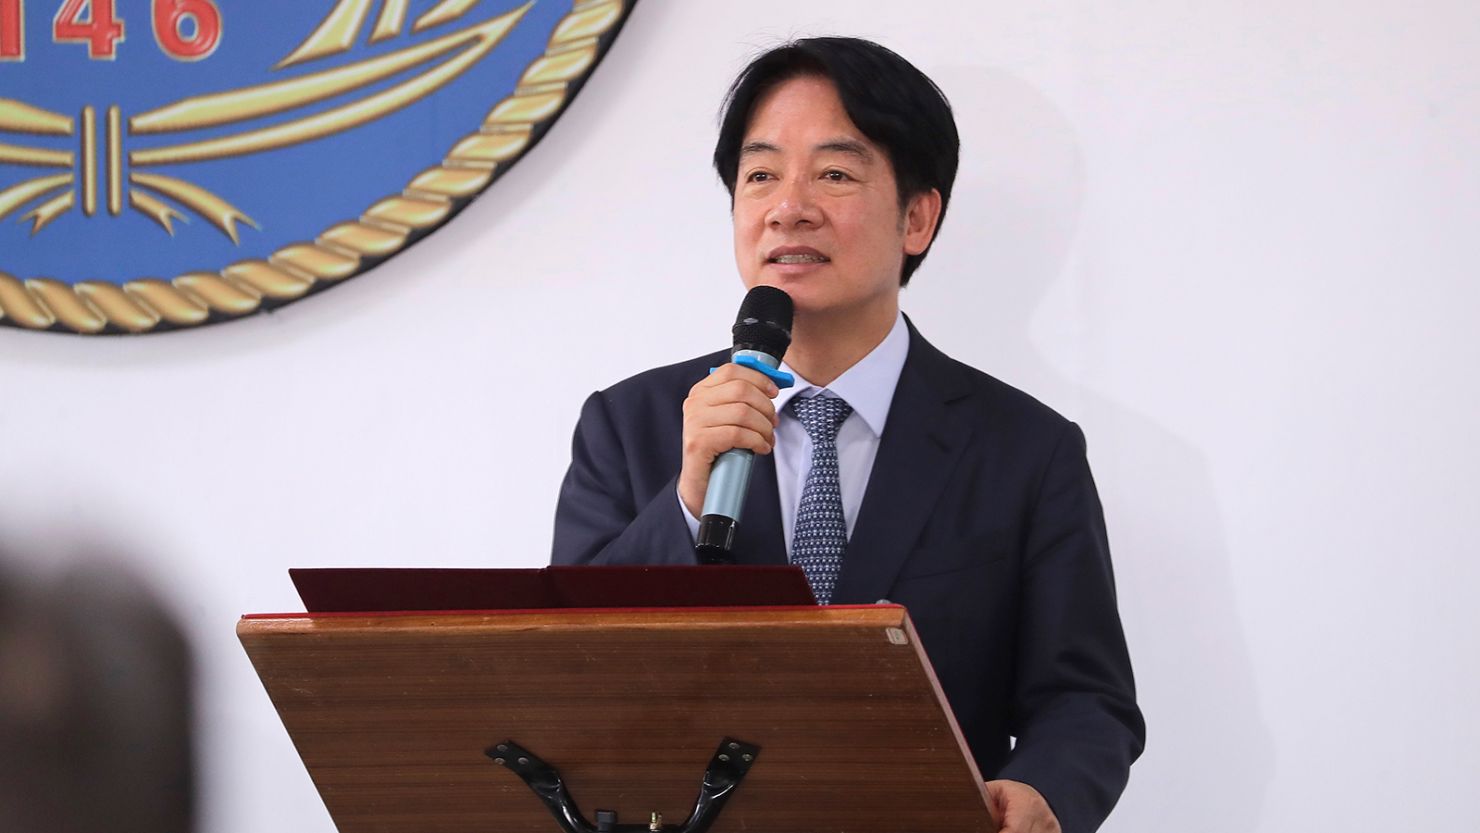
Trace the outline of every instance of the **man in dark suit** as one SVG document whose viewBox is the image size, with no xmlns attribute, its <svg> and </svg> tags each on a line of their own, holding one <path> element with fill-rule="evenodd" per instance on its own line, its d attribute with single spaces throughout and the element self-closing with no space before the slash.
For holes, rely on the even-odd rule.
<svg viewBox="0 0 1480 833">
<path fill-rule="evenodd" d="M 753 61 L 730 90 L 714 163 L 732 196 L 736 259 L 744 284 L 781 287 L 797 304 L 792 343 L 782 368 L 798 376 L 797 388 L 783 392 L 757 371 L 730 364 L 723 352 L 644 373 L 589 397 L 581 415 L 557 512 L 553 562 L 560 564 L 694 563 L 693 540 L 713 458 L 729 448 L 749 448 L 759 455 L 734 550 L 738 563 L 800 563 L 823 603 L 871 603 L 884 598 L 907 607 L 986 783 L 993 811 L 1008 833 L 1093 832 L 1117 801 L 1145 738 L 1118 614 L 1103 519 L 1078 427 L 1028 396 L 935 350 L 899 312 L 899 293 L 927 252 L 948 204 L 960 146 L 948 103 L 927 77 L 894 53 L 864 40 L 820 37 L 780 46 Z"/>
</svg>

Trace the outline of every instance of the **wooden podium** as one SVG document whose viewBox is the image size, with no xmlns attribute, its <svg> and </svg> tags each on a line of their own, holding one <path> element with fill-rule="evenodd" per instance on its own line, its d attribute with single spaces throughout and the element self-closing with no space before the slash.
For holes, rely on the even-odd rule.
<svg viewBox="0 0 1480 833">
<path fill-rule="evenodd" d="M 734 779 L 710 828 L 717 833 L 969 833 L 994 830 L 982 782 L 903 607 L 880 606 L 600 609 L 246 615 L 237 632 L 340 833 L 552 833 L 563 830 L 682 830 L 695 809 L 705 775 Z M 541 762 L 555 769 L 576 806 L 575 818 L 561 822 L 525 779 L 538 780 Z"/>
</svg>

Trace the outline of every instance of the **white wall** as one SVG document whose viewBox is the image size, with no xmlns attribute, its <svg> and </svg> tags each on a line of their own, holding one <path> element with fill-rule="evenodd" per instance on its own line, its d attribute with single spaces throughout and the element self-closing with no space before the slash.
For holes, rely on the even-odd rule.
<svg viewBox="0 0 1480 833">
<path fill-rule="evenodd" d="M 916 61 L 954 100 L 965 139 L 963 171 L 943 234 L 904 305 L 936 345 L 1034 394 L 1084 424 L 1110 519 L 1121 597 L 1151 738 L 1109 831 L 1238 831 L 1464 829 L 1462 806 L 1480 769 L 1480 668 L 1472 645 L 1480 554 L 1473 542 L 1480 448 L 1468 432 L 1480 415 L 1476 228 L 1480 222 L 1480 16 L 1466 0 L 1000 2 L 816 0 L 643 1 L 601 70 L 544 144 L 447 229 L 373 273 L 272 315 L 173 335 L 101 340 L 0 331 L 0 547 L 36 554 L 105 545 L 164 586 L 199 651 L 206 832 L 333 829 L 232 632 L 240 612 L 299 609 L 284 570 L 301 565 L 537 565 L 547 556 L 554 498 L 581 398 L 631 372 L 721 346 L 740 291 L 730 258 L 725 200 L 707 165 L 720 93 L 751 52 L 786 35 L 839 32 L 875 37 Z M 649 337 L 630 338 L 641 320 L 659 321 Z"/>
</svg>

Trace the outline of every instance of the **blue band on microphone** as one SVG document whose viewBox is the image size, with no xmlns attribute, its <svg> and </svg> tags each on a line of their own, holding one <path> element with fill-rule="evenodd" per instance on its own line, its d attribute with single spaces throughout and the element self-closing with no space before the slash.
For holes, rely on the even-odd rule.
<svg viewBox="0 0 1480 833">
<path fill-rule="evenodd" d="M 793 375 L 768 366 L 754 356 L 741 354 L 733 359 L 733 363 L 761 372 L 782 389 L 789 388 L 795 385 L 795 379 Z M 714 372 L 719 368 L 710 368 L 710 373 Z"/>
</svg>

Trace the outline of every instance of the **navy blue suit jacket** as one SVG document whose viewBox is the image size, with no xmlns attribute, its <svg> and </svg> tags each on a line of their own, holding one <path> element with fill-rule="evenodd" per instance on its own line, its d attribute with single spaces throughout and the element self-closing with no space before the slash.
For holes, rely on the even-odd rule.
<svg viewBox="0 0 1480 833">
<path fill-rule="evenodd" d="M 937 351 L 910 326 L 910 345 L 834 596 L 835 604 L 871 603 L 884 599 L 906 606 L 983 776 L 1023 781 L 1037 788 L 1050 803 L 1065 833 L 1090 833 L 1105 819 L 1124 788 L 1130 765 L 1143 748 L 1144 732 L 1118 612 L 1102 512 L 1078 427 L 1028 396 Z M 695 564 L 692 539 L 675 492 L 681 461 L 682 403 L 692 385 L 729 356 L 722 352 L 641 374 L 591 396 L 583 407 L 556 515 L 553 562 L 557 564 Z M 786 564 L 774 461 L 758 455 L 734 550 L 739 563 Z"/>
</svg>

